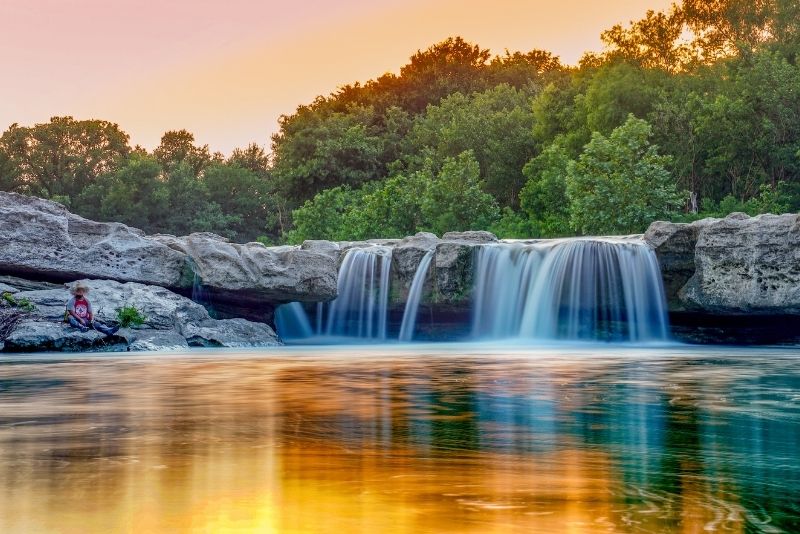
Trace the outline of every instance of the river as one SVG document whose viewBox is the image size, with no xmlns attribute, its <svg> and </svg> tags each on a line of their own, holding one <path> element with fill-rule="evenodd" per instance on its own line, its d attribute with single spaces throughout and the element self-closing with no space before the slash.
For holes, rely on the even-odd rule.
<svg viewBox="0 0 800 534">
<path fill-rule="evenodd" d="M 515 344 L 474 343 L 282 348 L 256 351 L 214 350 L 156 354 L 4 355 L 0 361 L 0 533 L 184 532 L 386 533 L 675 532 L 800 532 L 800 351 L 796 348 L 752 348 L 575 344 L 530 348 Z"/>
</svg>

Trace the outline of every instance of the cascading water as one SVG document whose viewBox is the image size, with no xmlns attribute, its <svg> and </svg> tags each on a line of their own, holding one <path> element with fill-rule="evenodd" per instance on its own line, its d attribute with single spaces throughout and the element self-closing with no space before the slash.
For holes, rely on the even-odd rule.
<svg viewBox="0 0 800 534">
<path fill-rule="evenodd" d="M 657 260 L 652 249 L 644 241 L 608 238 L 545 240 L 534 244 L 508 243 L 485 245 L 477 250 L 473 304 L 473 336 L 490 338 L 593 339 L 628 341 L 647 341 L 666 340 L 669 334 L 663 286 Z"/>
<path fill-rule="evenodd" d="M 387 323 L 389 292 L 389 283 L 392 248 L 383 246 L 374 246 L 367 248 L 356 248 L 348 250 L 339 269 L 338 288 L 338 297 L 327 306 L 327 319 L 324 335 L 386 340 L 387 336 Z"/>
<path fill-rule="evenodd" d="M 432 259 L 434 255 L 435 250 L 428 250 L 422 258 L 412 281 L 403 315 L 399 336 L 399 341 L 412 341 L 422 292 Z"/>
<path fill-rule="evenodd" d="M 302 339 L 312 337 L 314 333 L 307 315 L 301 304 L 297 302 L 292 302 L 279 306 L 275 311 L 275 321 L 276 327 L 282 338 L 287 339 Z"/>
</svg>

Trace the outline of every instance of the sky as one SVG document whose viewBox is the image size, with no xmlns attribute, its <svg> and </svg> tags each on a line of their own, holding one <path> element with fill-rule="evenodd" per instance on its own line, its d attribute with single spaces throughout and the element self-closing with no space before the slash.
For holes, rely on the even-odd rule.
<svg viewBox="0 0 800 534">
<path fill-rule="evenodd" d="M 186 129 L 195 134 L 196 141 L 224 154 L 253 142 L 268 148 L 280 115 L 289 114 L 318 95 L 326 95 L 345 84 L 373 79 L 387 72 L 397 72 L 413 53 L 456 34 L 497 54 L 508 51 L 550 50 L 568 64 L 575 64 L 586 50 L 601 51 L 600 33 L 615 24 L 641 18 L 648 9 L 665 10 L 670 0 L 549 0 L 496 0 L 492 2 L 467 0 L 296 0 L 292 2 L 265 0 L 162 0 L 159 4 L 137 0 L 0 0 L 0 131 L 15 123 L 27 126 L 48 121 L 51 116 L 70 115 L 78 119 L 102 119 L 116 123 L 131 136 L 131 143 L 154 149 L 164 131 Z"/>
</svg>

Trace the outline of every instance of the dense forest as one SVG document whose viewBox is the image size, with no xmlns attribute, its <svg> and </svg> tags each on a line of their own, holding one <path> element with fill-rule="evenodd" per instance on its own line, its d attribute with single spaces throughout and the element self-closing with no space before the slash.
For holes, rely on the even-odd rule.
<svg viewBox="0 0 800 534">
<path fill-rule="evenodd" d="M 800 5 L 796 0 L 685 0 L 665 12 L 648 12 L 644 19 L 603 32 L 604 52 L 586 54 L 576 67 L 566 66 L 545 50 L 496 54 L 455 36 L 414 54 L 398 73 L 347 86 L 281 117 L 269 153 L 255 143 L 226 157 L 198 144 L 186 130 L 166 132 L 153 152 L 130 146 L 128 135 L 112 122 L 61 117 L 29 127 L 13 124 L 0 136 L 0 188 L 54 199 L 87 218 L 121 221 L 149 232 L 180 234 L 208 230 L 239 241 L 298 242 L 308 238 L 351 239 L 404 236 L 419 231 L 488 229 L 505 238 L 640 232 L 654 219 L 688 220 L 738 211 L 754 213 L 800 211 Z"/>
</svg>

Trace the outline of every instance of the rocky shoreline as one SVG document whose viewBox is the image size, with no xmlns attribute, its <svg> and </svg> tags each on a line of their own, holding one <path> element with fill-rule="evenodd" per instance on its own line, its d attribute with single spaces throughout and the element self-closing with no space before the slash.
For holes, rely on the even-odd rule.
<svg viewBox="0 0 800 534">
<path fill-rule="evenodd" d="M 19 322 L 3 342 L 2 351 L 160 350 L 183 349 L 192 346 L 249 347 L 271 346 L 281 343 L 272 327 L 274 308 L 285 302 L 326 302 L 337 296 L 338 267 L 348 249 L 378 246 L 391 247 L 392 260 L 390 305 L 394 314 L 401 308 L 423 255 L 432 252 L 431 273 L 424 289 L 424 306 L 446 317 L 463 317 L 469 306 L 473 281 L 473 262 L 475 247 L 499 241 L 489 232 L 447 233 L 440 238 L 426 232 L 402 239 L 355 242 L 306 241 L 300 246 L 267 247 L 259 243 L 236 244 L 214 234 L 198 233 L 187 236 L 149 235 L 122 224 L 91 221 L 73 214 L 56 202 L 0 191 L 0 291 L 30 303 L 37 311 Z M 675 335 L 680 339 L 698 342 L 770 342 L 797 341 L 800 330 L 800 217 L 796 214 L 749 216 L 737 213 L 722 219 L 706 219 L 689 224 L 654 222 L 642 237 L 657 252 Z M 92 293 L 100 320 L 113 321 L 114 310 L 127 303 L 142 309 L 148 319 L 141 327 L 123 329 L 109 339 L 95 332 L 81 333 L 65 326 L 61 320 L 68 295 L 62 283 L 83 279 L 97 289 Z M 201 303 L 204 298 L 214 303 L 214 318 Z"/>
</svg>

